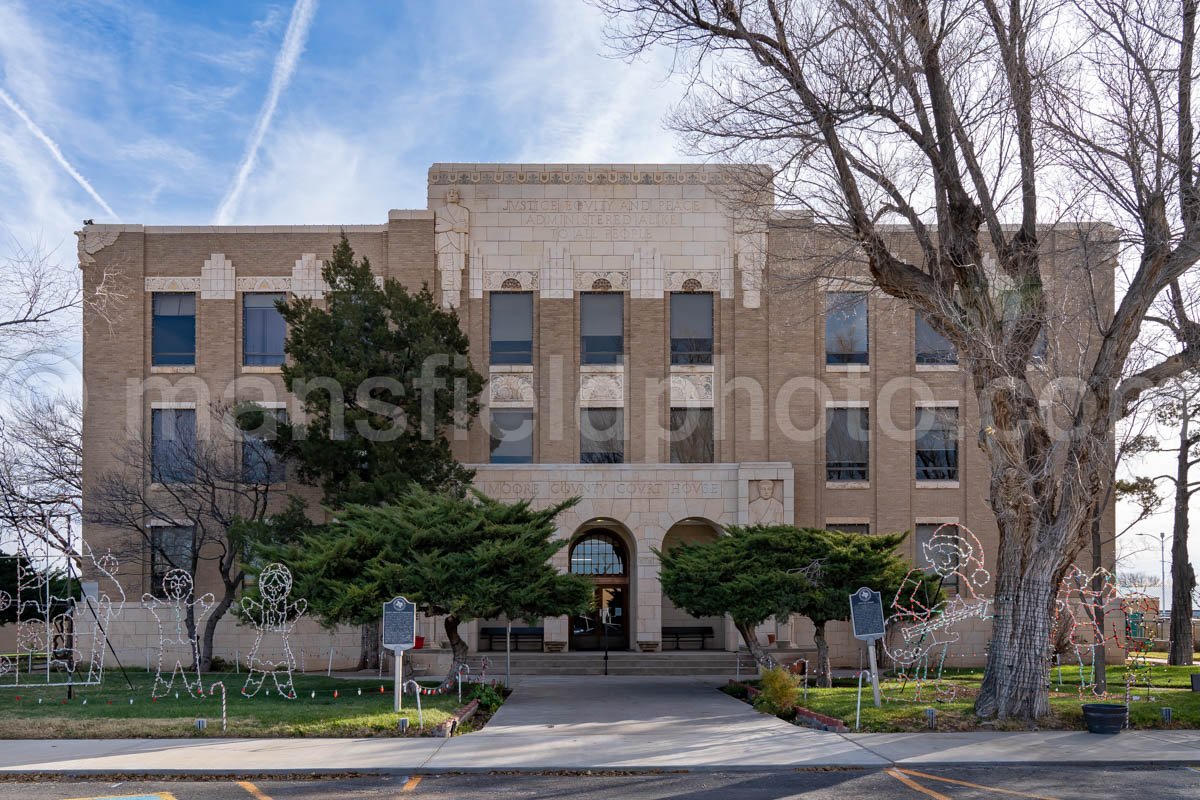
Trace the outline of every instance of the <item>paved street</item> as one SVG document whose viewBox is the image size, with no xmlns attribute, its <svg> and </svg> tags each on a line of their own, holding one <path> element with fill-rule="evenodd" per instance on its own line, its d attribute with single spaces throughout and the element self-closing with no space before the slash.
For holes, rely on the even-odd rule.
<svg viewBox="0 0 1200 800">
<path fill-rule="evenodd" d="M 329 780 L 182 781 L 178 782 L 58 782 L 0 783 L 0 797 L 24 800 L 95 800 L 113 798 L 124 800 L 314 800 L 333 797 L 355 800 L 404 797 L 450 800 L 470 798 L 504 798 L 508 800 L 536 800 L 558 798 L 653 800 L 771 800 L 800 797 L 810 800 L 926 800 L 939 797 L 960 800 L 1012 797 L 1092 800 L 1097 797 L 1139 797 L 1158 800 L 1200 797 L 1200 772 L 1186 768 L 1145 769 L 978 767 L 974 768 L 911 770 L 850 769 L 746 773 L 672 773 L 625 775 L 493 775 L 378 776 Z"/>
</svg>

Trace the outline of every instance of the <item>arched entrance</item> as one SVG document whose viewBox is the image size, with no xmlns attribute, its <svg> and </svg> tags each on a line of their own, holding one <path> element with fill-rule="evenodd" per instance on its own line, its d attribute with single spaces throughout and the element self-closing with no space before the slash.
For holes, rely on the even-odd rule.
<svg viewBox="0 0 1200 800">
<path fill-rule="evenodd" d="M 670 637 L 664 636 L 663 649 L 688 649 L 704 647 L 720 650 L 725 648 L 725 620 L 723 616 L 697 618 L 678 608 L 664 592 L 661 603 L 661 622 L 663 629 L 712 628 L 712 638 L 707 640 L 669 641 Z M 694 517 L 681 520 L 670 527 L 663 538 L 662 552 L 667 552 L 686 544 L 696 544 L 716 541 L 721 534 L 719 526 L 707 519 Z"/>
<path fill-rule="evenodd" d="M 594 608 L 570 618 L 569 646 L 571 650 L 623 650 L 629 647 L 631 617 L 630 612 L 630 567 L 628 551 L 622 539 L 615 531 L 605 528 L 591 528 L 580 535 L 571 546 L 569 562 L 571 573 L 589 578 L 594 586 Z"/>
</svg>

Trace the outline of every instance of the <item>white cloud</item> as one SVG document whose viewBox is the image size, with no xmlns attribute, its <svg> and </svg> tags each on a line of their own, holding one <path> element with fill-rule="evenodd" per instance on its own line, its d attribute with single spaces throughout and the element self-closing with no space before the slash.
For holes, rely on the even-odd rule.
<svg viewBox="0 0 1200 800">
<path fill-rule="evenodd" d="M 280 97 L 290 81 L 302 53 L 317 5 L 316 0 L 297 0 L 276 61 L 267 95 L 251 135 L 245 152 L 231 187 L 219 206 L 214 217 L 214 224 L 229 224 L 236 214 L 246 182 L 256 163 L 259 151 L 275 113 Z"/>
</svg>

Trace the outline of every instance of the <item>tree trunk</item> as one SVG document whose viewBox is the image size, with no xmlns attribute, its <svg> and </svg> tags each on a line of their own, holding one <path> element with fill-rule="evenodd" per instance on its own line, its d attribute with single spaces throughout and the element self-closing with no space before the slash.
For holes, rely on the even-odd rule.
<svg viewBox="0 0 1200 800">
<path fill-rule="evenodd" d="M 1188 404 L 1184 402 L 1180 404 L 1182 411 L 1175 488 L 1171 569 L 1172 583 L 1168 664 L 1173 665 L 1189 665 L 1193 664 L 1192 606 L 1196 580 L 1194 571 L 1190 563 L 1188 546 L 1189 524 L 1189 471 L 1192 447 Z"/>
<path fill-rule="evenodd" d="M 444 618 L 443 625 L 452 653 L 452 659 L 449 672 L 446 678 L 446 683 L 453 681 L 456 675 L 459 664 L 466 664 L 469 653 L 468 645 L 460 636 L 458 630 L 459 619 L 451 613 Z"/>
<path fill-rule="evenodd" d="M 1045 559 L 1039 559 L 1026 565 L 1024 571 L 1008 570 L 1000 572 L 994 598 L 993 629 L 985 674 L 975 706 L 976 713 L 983 717 L 1035 719 L 1046 716 L 1050 712 L 1048 692 L 1049 649 L 1051 645 L 1051 624 L 1057 588 L 1056 566 Z"/>
<path fill-rule="evenodd" d="M 759 643 L 754 625 L 739 623 L 735 621 L 735 626 L 741 635 L 749 653 L 762 668 L 767 669 L 773 668 L 777 665 L 775 661 Z"/>
<path fill-rule="evenodd" d="M 816 685 L 822 687 L 829 688 L 832 684 L 831 668 L 830 664 L 828 643 L 825 637 L 825 622 L 814 622 L 814 642 L 817 648 L 816 667 Z"/>
<path fill-rule="evenodd" d="M 218 623 L 232 605 L 237 589 L 237 584 L 226 584 L 223 595 L 206 620 L 199 653 L 200 661 L 199 671 L 204 672 L 210 671 L 212 665 L 215 635 Z"/>
<path fill-rule="evenodd" d="M 363 624 L 360 629 L 360 639 L 361 643 L 360 658 L 357 668 L 359 670 L 377 670 L 380 666 L 380 656 L 381 640 L 380 623 L 377 621 Z"/>
</svg>

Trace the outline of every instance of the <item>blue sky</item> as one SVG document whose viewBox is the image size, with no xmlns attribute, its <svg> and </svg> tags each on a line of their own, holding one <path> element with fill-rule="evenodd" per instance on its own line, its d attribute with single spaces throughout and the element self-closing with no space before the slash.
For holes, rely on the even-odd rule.
<svg viewBox="0 0 1200 800">
<path fill-rule="evenodd" d="M 383 222 L 388 208 L 424 207 L 425 169 L 434 161 L 663 161 L 684 156 L 661 120 L 682 91 L 665 58 L 631 64 L 605 56 L 599 13 L 578 0 L 479 2 L 300 2 L 316 6 L 309 26 L 295 30 L 303 44 L 262 138 L 254 163 L 222 219 L 236 224 Z M 268 2 L 28 2 L 0 0 L 0 87 L 25 113 L 27 120 L 8 104 L 0 104 L 0 225 L 9 236 L 40 235 L 47 244 L 73 249 L 72 231 L 84 217 L 116 221 L 51 152 L 51 142 L 121 221 L 154 224 L 210 224 L 230 193 L 268 97 L 294 5 Z"/>
</svg>

